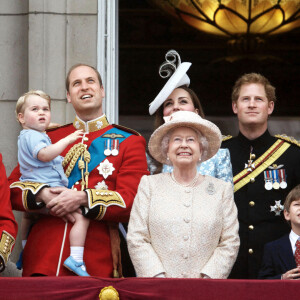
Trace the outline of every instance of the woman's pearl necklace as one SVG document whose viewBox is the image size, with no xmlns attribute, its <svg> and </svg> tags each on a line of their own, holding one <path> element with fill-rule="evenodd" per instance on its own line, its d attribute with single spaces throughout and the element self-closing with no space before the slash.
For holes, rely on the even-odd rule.
<svg viewBox="0 0 300 300">
<path fill-rule="evenodd" d="M 172 180 L 179 185 L 185 187 L 194 187 L 198 179 L 199 175 L 199 173 L 196 174 L 196 175 L 190 183 L 186 184 L 182 184 L 178 182 L 175 178 L 173 171 L 172 173 L 170 173 Z"/>
</svg>

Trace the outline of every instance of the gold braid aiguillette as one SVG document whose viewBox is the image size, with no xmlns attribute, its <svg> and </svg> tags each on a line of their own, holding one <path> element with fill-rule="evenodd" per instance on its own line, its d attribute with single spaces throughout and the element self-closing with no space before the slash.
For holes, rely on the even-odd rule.
<svg viewBox="0 0 300 300">
<path fill-rule="evenodd" d="M 86 148 L 87 146 L 81 143 L 78 143 L 71 148 L 66 155 L 62 163 L 63 167 L 67 166 L 69 164 L 66 171 L 65 172 L 66 176 L 69 177 L 77 161 L 78 161 L 78 167 L 81 171 L 82 180 L 81 185 L 81 189 L 83 190 L 88 187 L 88 174 L 89 176 L 88 167 L 88 163 L 90 162 L 91 158 L 90 154 Z M 84 171 L 85 168 L 85 173 Z"/>
<path fill-rule="evenodd" d="M 84 152 L 84 160 L 86 164 L 86 170 L 84 174 L 85 176 L 86 188 L 88 188 L 88 178 L 89 174 L 88 169 L 88 163 L 90 162 L 91 158 L 91 157 L 90 153 L 86 150 Z"/>
</svg>

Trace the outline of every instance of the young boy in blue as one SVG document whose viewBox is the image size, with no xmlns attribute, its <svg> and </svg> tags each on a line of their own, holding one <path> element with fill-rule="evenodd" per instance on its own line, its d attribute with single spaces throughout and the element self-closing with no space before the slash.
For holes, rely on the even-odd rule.
<svg viewBox="0 0 300 300">
<path fill-rule="evenodd" d="M 29 181 L 42 183 L 46 183 L 51 187 L 68 186 L 68 180 L 64 172 L 62 165 L 63 158 L 60 155 L 64 149 L 78 139 L 83 137 L 83 130 L 78 130 L 64 138 L 53 144 L 45 131 L 48 127 L 51 119 L 50 104 L 50 97 L 42 91 L 34 90 L 26 93 L 17 100 L 16 111 L 17 118 L 23 129 L 20 133 L 18 140 L 18 159 L 22 176 L 21 175 L 20 181 Z M 83 260 L 84 245 L 87 231 L 90 221 L 78 212 L 71 214 L 76 218 L 69 235 L 71 250 L 71 254 L 65 261 L 63 265 L 78 275 L 83 276 L 89 276 L 86 270 Z M 24 213 L 22 221 L 22 246 L 25 247 L 26 241 L 29 228 L 32 223 L 32 214 Z"/>
</svg>

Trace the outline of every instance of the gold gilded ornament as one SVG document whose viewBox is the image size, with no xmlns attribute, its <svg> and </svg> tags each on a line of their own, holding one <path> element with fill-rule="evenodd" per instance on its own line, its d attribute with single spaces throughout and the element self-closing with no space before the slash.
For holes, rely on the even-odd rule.
<svg viewBox="0 0 300 300">
<path fill-rule="evenodd" d="M 99 299 L 102 300 L 120 300 L 119 295 L 116 289 L 112 286 L 107 286 L 109 287 L 104 287 L 101 291 L 99 295 Z"/>
</svg>

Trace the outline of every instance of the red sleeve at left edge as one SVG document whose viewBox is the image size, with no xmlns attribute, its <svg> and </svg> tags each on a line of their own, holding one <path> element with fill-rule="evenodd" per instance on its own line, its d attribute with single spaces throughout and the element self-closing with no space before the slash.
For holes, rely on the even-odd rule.
<svg viewBox="0 0 300 300">
<path fill-rule="evenodd" d="M 2 161 L 2 156 L 0 153 L 0 232 L 1 234 L 3 230 L 7 231 L 10 234 L 15 238 L 16 238 L 18 227 L 13 214 L 10 199 L 10 190 L 6 174 L 5 168 Z"/>
</svg>

